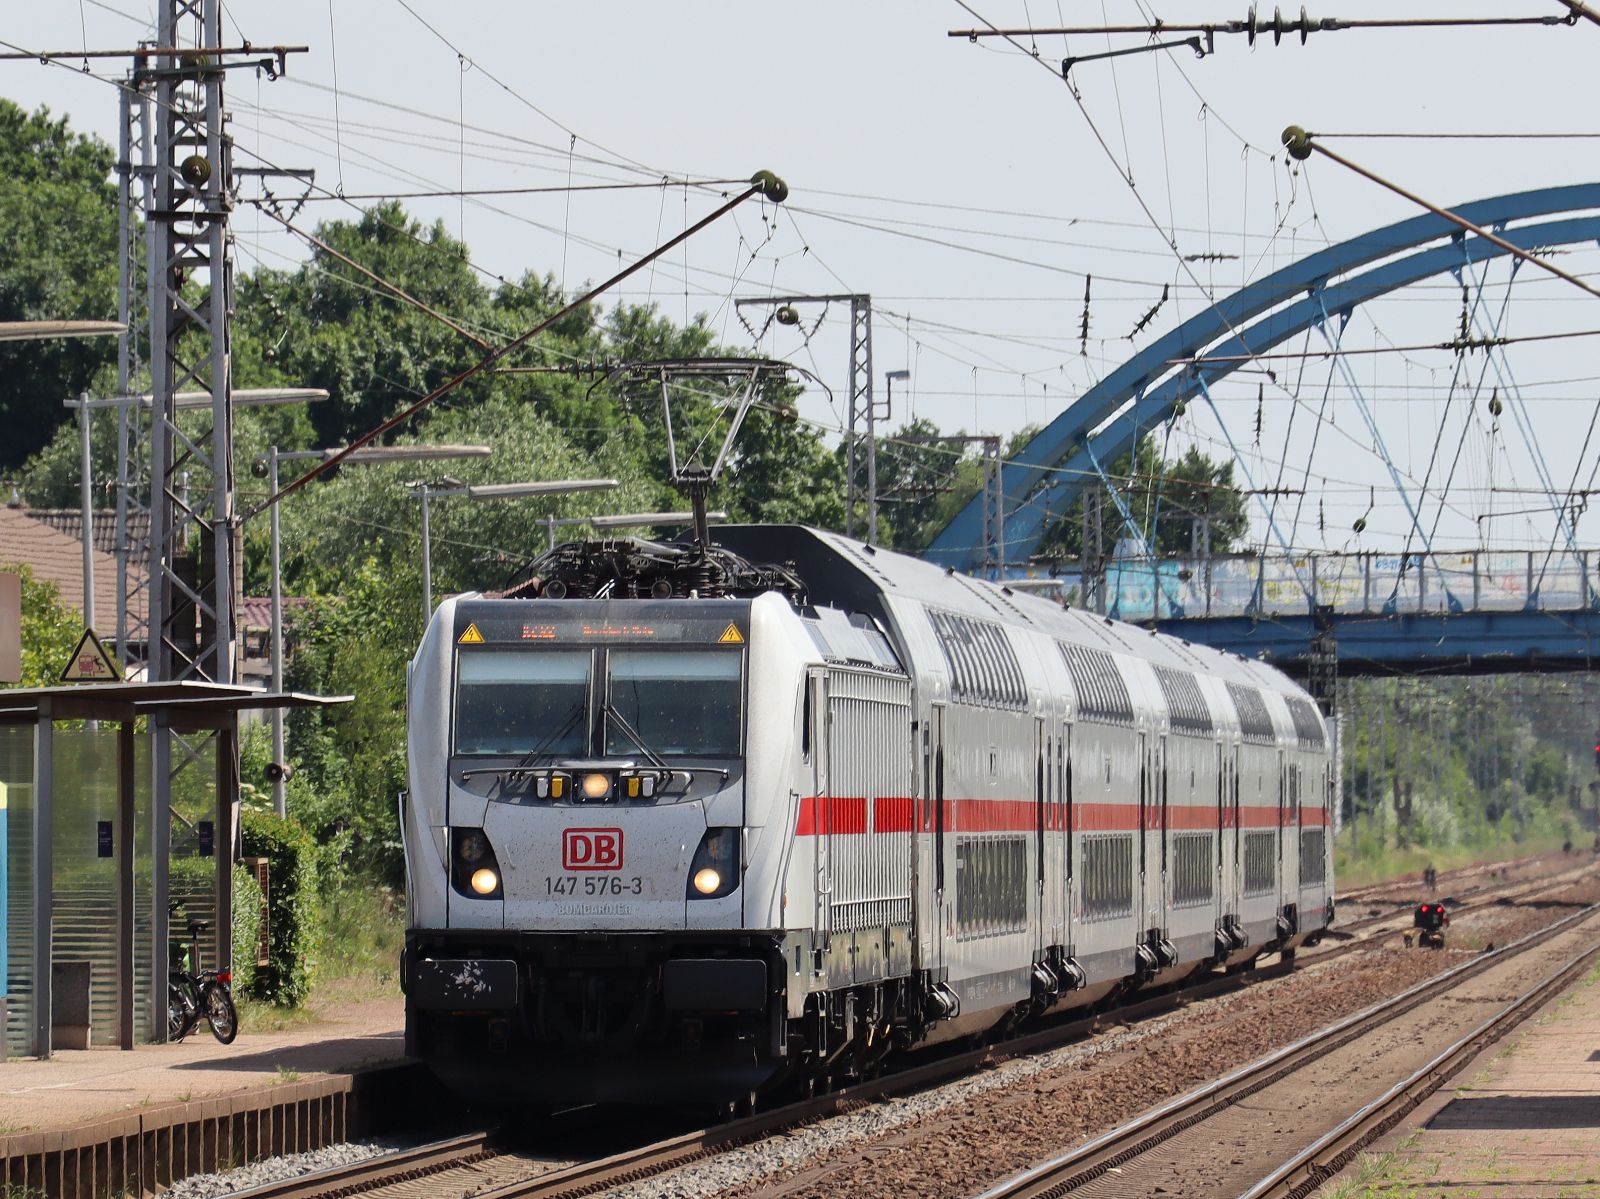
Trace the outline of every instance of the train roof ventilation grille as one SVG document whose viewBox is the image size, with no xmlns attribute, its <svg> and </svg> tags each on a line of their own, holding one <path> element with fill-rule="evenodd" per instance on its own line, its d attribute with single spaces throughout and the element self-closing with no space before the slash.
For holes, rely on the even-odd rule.
<svg viewBox="0 0 1600 1199">
<path fill-rule="evenodd" d="M 1271 744 L 1277 740 L 1274 727 L 1260 691 L 1254 687 L 1228 681 L 1227 689 L 1237 711 L 1244 740 L 1254 742 Z"/>
<path fill-rule="evenodd" d="M 1126 684 L 1111 654 L 1095 648 L 1057 641 L 1057 645 L 1072 678 L 1078 701 L 1077 714 L 1080 719 L 1100 722 L 1132 725 L 1134 718 L 1132 703 Z"/>
<path fill-rule="evenodd" d="M 1213 723 L 1208 705 L 1195 677 L 1191 672 L 1156 665 L 1154 669 L 1168 706 L 1171 730 L 1176 733 L 1209 736 L 1213 730 Z"/>
<path fill-rule="evenodd" d="M 930 609 L 929 619 L 947 662 L 952 677 L 952 699 L 958 702 L 990 707 L 1027 709 L 1027 689 L 1020 663 L 1003 629 L 997 625 L 958 614 Z"/>
<path fill-rule="evenodd" d="M 1325 736 L 1322 723 L 1313 705 L 1303 698 L 1287 696 L 1285 697 L 1301 748 L 1310 748 L 1321 749 L 1325 747 Z"/>
</svg>

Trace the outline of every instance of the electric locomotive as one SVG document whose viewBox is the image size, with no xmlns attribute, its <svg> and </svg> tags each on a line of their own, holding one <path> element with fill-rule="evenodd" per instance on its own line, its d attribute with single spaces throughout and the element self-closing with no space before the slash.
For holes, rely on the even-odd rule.
<svg viewBox="0 0 1600 1199">
<path fill-rule="evenodd" d="M 431 620 L 409 671 L 408 791 L 402 802 L 409 915 L 404 964 L 407 1050 L 467 1096 L 546 1105 L 606 1100 L 737 1103 L 777 1086 L 813 1086 L 863 1075 L 894 1051 L 1002 1030 L 1034 1016 L 1091 1004 L 1313 942 L 1332 919 L 1330 736 L 1306 693 L 1271 668 L 953 573 L 832 534 L 799 527 L 720 527 L 716 543 L 570 542 L 538 561 L 529 580 L 501 596 L 470 594 L 444 600 Z"/>
</svg>

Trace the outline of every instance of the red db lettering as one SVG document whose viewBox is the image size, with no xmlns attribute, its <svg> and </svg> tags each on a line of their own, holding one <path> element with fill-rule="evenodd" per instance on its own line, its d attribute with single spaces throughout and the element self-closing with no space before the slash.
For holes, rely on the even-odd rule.
<svg viewBox="0 0 1600 1199">
<path fill-rule="evenodd" d="M 621 869 L 623 862 L 623 834 L 621 828 L 571 828 L 563 831 L 562 852 L 562 868 L 571 871 L 612 871 Z"/>
</svg>

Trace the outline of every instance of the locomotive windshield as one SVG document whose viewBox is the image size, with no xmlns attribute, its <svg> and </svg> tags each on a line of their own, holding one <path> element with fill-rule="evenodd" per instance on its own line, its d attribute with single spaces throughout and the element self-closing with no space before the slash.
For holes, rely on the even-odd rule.
<svg viewBox="0 0 1600 1199">
<path fill-rule="evenodd" d="M 538 758 L 592 755 L 730 757 L 740 753 L 742 713 L 742 654 L 737 650 L 673 650 L 619 648 L 604 650 L 469 650 L 458 655 L 454 737 L 455 754 Z M 590 721 L 591 710 L 604 716 L 601 721 Z M 596 732 L 602 744 L 591 744 Z"/>
<path fill-rule="evenodd" d="M 587 703 L 592 654 L 585 650 L 518 652 L 476 651 L 459 655 L 455 722 L 455 747 L 458 754 L 501 755 L 540 753 L 567 755 L 584 753 L 587 739 Z"/>
<path fill-rule="evenodd" d="M 655 753 L 715 757 L 733 756 L 739 754 L 741 714 L 741 655 L 738 651 L 714 650 L 687 651 L 644 649 L 613 649 L 608 652 L 609 709 L 606 722 L 605 754 L 630 754 L 646 746 Z"/>
</svg>

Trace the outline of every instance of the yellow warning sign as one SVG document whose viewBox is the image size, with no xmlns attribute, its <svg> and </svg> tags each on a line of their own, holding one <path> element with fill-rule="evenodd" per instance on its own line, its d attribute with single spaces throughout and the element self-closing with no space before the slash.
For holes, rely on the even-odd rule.
<svg viewBox="0 0 1600 1199">
<path fill-rule="evenodd" d="M 742 644 L 745 640 L 735 625 L 731 622 L 718 639 L 718 642 L 724 644 Z"/>
<path fill-rule="evenodd" d="M 92 629 L 86 628 L 60 677 L 60 682 L 110 682 L 124 680 L 121 667 L 105 648 Z"/>
<path fill-rule="evenodd" d="M 485 640 L 475 623 L 470 623 L 458 638 L 458 644 L 469 645 L 483 644 Z"/>
</svg>

